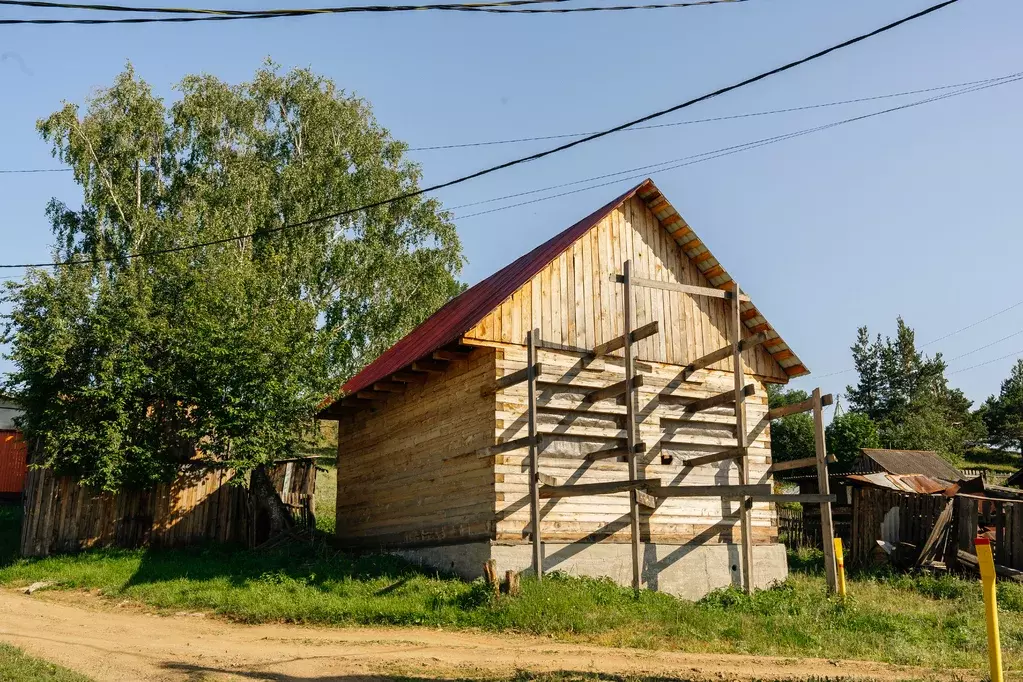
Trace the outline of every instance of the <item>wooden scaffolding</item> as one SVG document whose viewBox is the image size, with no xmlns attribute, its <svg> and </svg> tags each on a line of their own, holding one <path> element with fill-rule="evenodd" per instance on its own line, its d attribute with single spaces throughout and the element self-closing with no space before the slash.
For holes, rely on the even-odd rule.
<svg viewBox="0 0 1023 682">
<path fill-rule="evenodd" d="M 622 273 L 611 277 L 623 287 L 623 334 L 590 350 L 590 360 L 623 350 L 625 380 L 591 391 L 585 398 L 590 403 L 615 397 L 625 405 L 625 441 L 585 455 L 587 462 L 615 458 L 628 462 L 628 479 L 607 482 L 566 484 L 541 472 L 539 454 L 545 439 L 557 439 L 559 434 L 539 434 L 537 388 L 544 370 L 536 349 L 542 345 L 538 328 L 526 333 L 527 367 L 498 379 L 487 393 L 526 382 L 528 436 L 478 450 L 479 457 L 488 457 L 529 446 L 529 484 L 532 567 L 538 579 L 543 577 L 543 549 L 539 501 L 544 499 L 628 492 L 631 542 L 633 588 L 640 589 L 642 579 L 640 521 L 640 507 L 656 509 L 661 499 L 687 497 L 708 497 L 740 501 L 741 557 L 742 584 L 747 593 L 753 589 L 752 503 L 757 502 L 785 502 L 820 503 L 826 572 L 829 590 L 837 591 L 831 504 L 836 498 L 829 491 L 827 457 L 822 410 L 833 399 L 816 388 L 809 400 L 768 411 L 767 420 L 812 410 L 815 436 L 815 457 L 772 464 L 767 473 L 816 466 L 819 482 L 819 494 L 775 494 L 770 484 L 749 483 L 749 431 L 746 421 L 745 399 L 754 393 L 754 385 L 745 383 L 741 353 L 768 340 L 764 332 L 742 339 L 741 304 L 749 299 L 736 284 L 732 291 L 632 277 L 630 260 L 624 261 Z M 644 376 L 636 373 L 635 343 L 660 332 L 658 320 L 636 328 L 634 287 L 648 287 L 733 301 L 733 319 L 729 328 L 730 344 L 690 362 L 681 373 L 685 381 L 697 371 L 731 357 L 733 362 L 734 390 L 688 402 L 683 411 L 690 413 L 730 405 L 734 406 L 737 447 L 684 460 L 683 464 L 688 467 L 728 461 L 736 464 L 740 480 L 738 485 L 663 485 L 660 480 L 640 477 L 637 457 L 646 452 L 646 445 L 640 441 L 637 419 L 638 389 L 643 386 Z M 671 427 L 678 419 L 661 418 L 661 428 Z"/>
</svg>

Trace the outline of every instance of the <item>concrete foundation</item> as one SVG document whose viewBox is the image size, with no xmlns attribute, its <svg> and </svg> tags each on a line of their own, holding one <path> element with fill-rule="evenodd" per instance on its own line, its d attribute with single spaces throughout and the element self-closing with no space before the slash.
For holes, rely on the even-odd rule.
<svg viewBox="0 0 1023 682">
<path fill-rule="evenodd" d="M 659 544 L 644 544 L 641 549 L 643 587 L 673 594 L 688 599 L 697 600 L 713 590 L 731 585 L 741 586 L 741 546 L 732 544 L 677 545 Z M 470 579 L 481 576 L 483 563 L 495 558 L 500 575 L 509 570 L 531 572 L 531 546 L 527 544 L 500 544 L 488 542 L 475 542 L 455 545 L 398 550 L 392 552 L 415 563 Z M 544 572 L 559 570 L 577 576 L 608 577 L 625 586 L 632 585 L 631 544 L 585 543 L 566 544 L 544 543 Z M 786 551 L 782 544 L 754 545 L 753 552 L 754 587 L 764 588 L 787 577 Z"/>
</svg>

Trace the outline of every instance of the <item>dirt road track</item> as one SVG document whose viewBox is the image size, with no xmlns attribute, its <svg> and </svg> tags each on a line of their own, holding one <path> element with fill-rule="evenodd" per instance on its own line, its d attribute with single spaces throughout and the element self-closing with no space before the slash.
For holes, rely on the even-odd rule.
<svg viewBox="0 0 1023 682">
<path fill-rule="evenodd" d="M 116 608 L 98 598 L 56 593 L 37 593 L 33 596 L 0 589 L 0 638 L 33 654 L 101 680 L 270 680 L 275 682 L 374 681 L 399 673 L 420 678 L 478 677 L 508 675 L 519 669 L 542 671 L 560 670 L 659 675 L 697 679 L 785 679 L 815 677 L 897 680 L 913 678 L 953 679 L 953 671 L 897 667 L 873 663 L 612 649 L 556 642 L 542 638 L 406 628 L 317 628 L 283 625 L 246 626 L 197 615 L 162 616 L 144 612 L 137 607 Z M 960 673 L 955 679 L 974 679 Z"/>
</svg>

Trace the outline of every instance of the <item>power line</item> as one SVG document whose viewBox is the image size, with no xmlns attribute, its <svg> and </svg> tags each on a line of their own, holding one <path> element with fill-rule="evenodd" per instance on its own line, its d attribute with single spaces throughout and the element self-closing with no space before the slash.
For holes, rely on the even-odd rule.
<svg viewBox="0 0 1023 682">
<path fill-rule="evenodd" d="M 907 96 L 984 84 L 1011 78 L 1013 74 L 1009 75 L 919 89 L 833 101 L 762 111 L 754 111 L 727 116 L 659 124 L 651 126 L 637 126 L 621 132 L 629 132 L 635 130 L 647 130 L 742 119 L 821 108 Z M 420 147 L 409 147 L 408 151 L 424 151 L 436 149 L 454 149 L 464 147 L 475 147 L 542 140 L 549 140 L 589 135 L 593 133 L 566 133 L 562 135 L 544 135 L 537 137 L 523 137 L 505 140 L 494 140 L 483 142 L 468 142 Z M 69 168 L 45 168 L 43 169 L 0 169 L 0 174 L 23 173 L 69 173 L 73 170 Z M 475 205 L 470 203 L 448 208 L 452 210 Z M 488 199 L 479 203 L 486 203 L 500 199 Z M 519 196 L 512 194 L 508 196 Z"/>
<path fill-rule="evenodd" d="M 991 342 L 950 359 L 948 362 L 953 362 L 962 358 L 990 347 L 1009 339 L 1023 334 L 1023 329 L 1022 329 L 1003 337 L 995 341 Z"/>
<path fill-rule="evenodd" d="M 570 13 L 673 9 L 744 2 L 749 0 L 696 0 L 685 2 L 632 5 L 547 8 L 537 9 L 517 6 L 534 2 L 566 2 L 570 0 L 510 0 L 506 2 L 471 4 L 400 5 L 354 6 L 326 8 L 305 8 L 290 10 L 257 11 L 221 14 L 227 10 L 179 10 L 193 12 L 205 12 L 197 16 L 143 17 L 105 19 L 0 19 L 0 25 L 53 25 L 68 24 L 77 25 L 182 23 L 260 19 L 271 19 L 332 14 L 431 11 L 477 12 L 497 14 L 565 14 Z M 5 0 L 5 4 L 26 4 L 18 0 Z M 89 6 L 98 10 L 101 6 Z"/>
<path fill-rule="evenodd" d="M 67 168 L 57 168 L 55 169 L 0 169 L 0 174 L 32 173 L 40 173 L 63 172 L 69 172 L 73 169 Z"/>
<path fill-rule="evenodd" d="M 40 0 L 0 0 L 0 5 L 17 6 L 52 9 L 52 8 L 118 12 L 223 15 L 235 16 L 286 15 L 297 12 L 306 13 L 335 13 L 340 11 L 363 10 L 376 10 L 380 8 L 399 7 L 387 5 L 314 8 L 261 9 L 245 10 L 206 8 L 148 7 L 102 4 L 55 2 Z M 469 7 L 495 7 L 567 2 L 571 0 L 496 0 L 491 2 L 469 3 L 459 3 L 458 6 Z M 456 5 L 441 5 L 447 7 Z"/>
<path fill-rule="evenodd" d="M 948 373 L 949 376 L 962 372 L 978 368 L 1010 357 L 1023 355 L 1023 349 L 1017 351 L 968 367 L 964 368 Z"/>
<path fill-rule="evenodd" d="M 514 198 L 642 171 L 649 172 L 664 172 L 768 145 L 870 118 L 1006 84 L 1023 80 L 1023 71 L 959 90 L 874 112 L 784 134 L 709 151 L 694 155 L 641 166 L 625 170 L 538 189 L 530 190 L 455 206 L 448 208 L 454 210 Z M 613 184 L 642 176 L 621 178 L 586 187 L 479 212 L 457 216 L 459 220 L 535 203 Z"/>
<path fill-rule="evenodd" d="M 722 121 L 787 113 L 887 99 L 952 89 L 989 82 L 998 78 L 985 79 L 886 94 L 778 109 L 714 117 L 635 127 L 628 129 L 632 131 L 645 130 Z M 592 131 L 560 134 L 476 142 L 416 147 L 410 147 L 408 151 L 429 151 L 500 145 L 576 137 L 592 134 Z"/>
<path fill-rule="evenodd" d="M 917 348 L 922 348 L 960 333 L 973 328 L 983 323 L 1023 305 L 1023 301 L 1019 301 L 995 313 L 975 322 L 958 329 L 950 333 L 921 345 Z M 971 354 L 1023 333 L 1023 330 L 1020 331 L 988 344 L 972 350 L 949 360 L 950 362 Z M 823 378 L 853 371 L 857 368 L 849 368 L 845 369 L 818 376 L 818 378 Z M 948 374 L 957 373 L 964 370 L 957 370 Z M 972 367 L 965 369 L 972 369 Z"/>
<path fill-rule="evenodd" d="M 135 258 L 179 252 L 258 236 L 275 234 L 284 230 L 307 226 L 319 222 L 331 220 L 453 186 L 518 165 L 547 157 L 666 115 L 779 74 L 865 40 L 932 13 L 959 1 L 955 0 L 944 0 L 939 3 L 866 33 L 857 36 L 807 56 L 722 88 L 574 141 L 568 142 L 547 150 L 502 163 L 447 181 L 360 206 L 272 228 L 267 228 L 250 233 L 168 248 L 128 254 L 123 258 Z M 0 268 L 51 267 L 59 265 L 86 265 L 117 261 L 122 258 L 93 258 L 89 259 L 74 259 L 56 263 L 1 264 Z"/>
</svg>

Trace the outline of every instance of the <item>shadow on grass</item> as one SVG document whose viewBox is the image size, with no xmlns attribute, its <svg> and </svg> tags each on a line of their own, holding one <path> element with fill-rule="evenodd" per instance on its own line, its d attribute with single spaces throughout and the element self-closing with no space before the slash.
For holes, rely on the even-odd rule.
<svg viewBox="0 0 1023 682">
<path fill-rule="evenodd" d="M 311 543 L 289 543 L 270 550 L 251 550 L 236 546 L 211 544 L 175 549 L 152 548 L 144 551 L 139 566 L 125 586 L 129 587 L 187 579 L 191 581 L 225 580 L 233 586 L 240 587 L 256 581 L 281 585 L 298 584 L 327 591 L 339 581 L 348 580 L 364 581 L 373 580 L 394 581 L 383 590 L 393 591 L 415 576 L 446 577 L 426 572 L 396 556 L 380 554 L 357 554 L 340 551 L 322 540 Z"/>
</svg>

